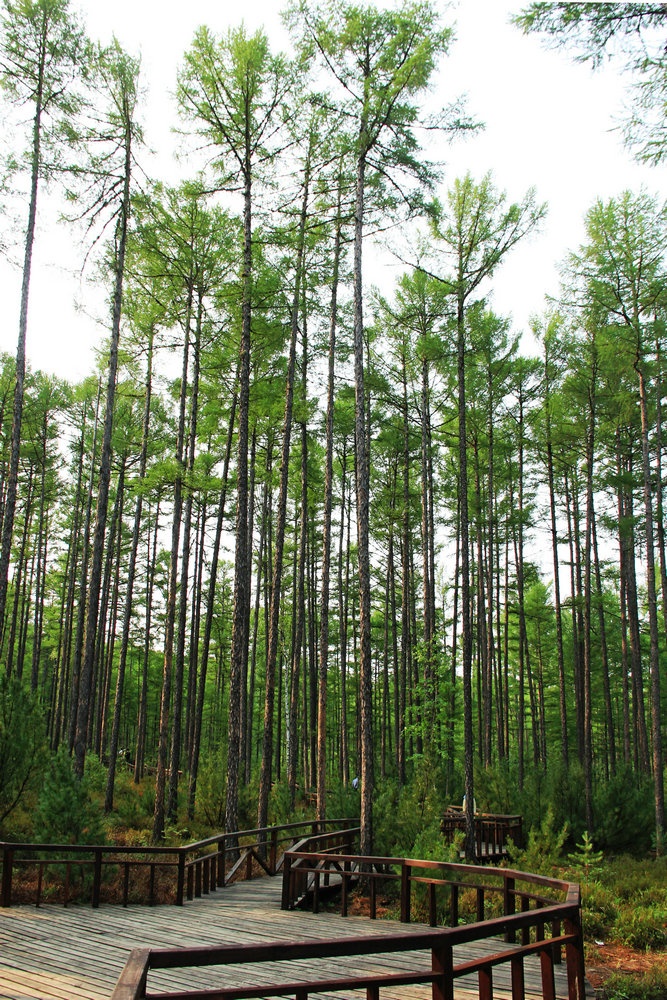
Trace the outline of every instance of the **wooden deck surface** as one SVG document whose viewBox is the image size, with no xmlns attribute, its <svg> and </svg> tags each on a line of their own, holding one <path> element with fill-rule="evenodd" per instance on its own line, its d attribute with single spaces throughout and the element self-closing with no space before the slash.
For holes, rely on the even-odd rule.
<svg viewBox="0 0 667 1000">
<path fill-rule="evenodd" d="M 306 940 L 344 936 L 379 935 L 400 931 L 418 934 L 424 927 L 322 913 L 315 915 L 298 911 L 280 910 L 281 877 L 238 883 L 182 906 L 124 907 L 105 905 L 99 907 L 45 905 L 39 908 L 23 906 L 0 910 L 0 1000 L 104 1000 L 109 997 L 131 949 L 141 947 L 159 948 L 246 943 L 253 941 Z M 207 988 L 216 974 L 220 986 L 220 970 L 203 969 L 150 973 L 149 988 Z M 358 970 L 390 969 L 397 971 L 407 961 L 414 968 L 415 959 L 406 954 L 380 957 L 367 956 L 354 961 Z M 430 995 L 430 989 L 414 987 L 395 992 L 382 991 L 383 1000 L 412 1000 Z M 247 968 L 227 968 L 225 981 L 262 981 Z M 494 992 L 497 997 L 509 996 L 508 969 L 494 973 Z M 476 982 L 459 980 L 455 996 L 469 1000 L 477 994 Z M 535 999 L 541 996 L 537 962 L 526 971 Z M 557 998 L 568 997 L 564 965 L 557 970 Z M 291 963 L 289 979 L 299 978 L 298 963 Z M 478 947 L 496 951 L 494 944 L 485 942 Z M 270 968 L 258 972 L 268 978 Z M 329 969 L 333 978 L 341 970 Z"/>
</svg>

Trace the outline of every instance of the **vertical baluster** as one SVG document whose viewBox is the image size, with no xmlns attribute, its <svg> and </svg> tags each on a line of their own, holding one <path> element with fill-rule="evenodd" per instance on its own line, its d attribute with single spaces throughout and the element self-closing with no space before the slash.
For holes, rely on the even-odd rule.
<svg viewBox="0 0 667 1000">
<path fill-rule="evenodd" d="M 451 888 L 450 905 L 450 926 L 454 927 L 458 926 L 459 918 L 459 888 L 458 884 L 452 884 Z"/>
<path fill-rule="evenodd" d="M 404 863 L 401 869 L 401 922 L 406 923 L 410 923 L 411 909 L 410 899 L 411 885 L 411 867 Z"/>
</svg>

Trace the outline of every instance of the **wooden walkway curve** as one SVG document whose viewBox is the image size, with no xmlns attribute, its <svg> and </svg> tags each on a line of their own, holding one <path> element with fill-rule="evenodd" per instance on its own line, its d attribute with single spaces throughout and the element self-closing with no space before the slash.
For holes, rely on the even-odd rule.
<svg viewBox="0 0 667 1000">
<path fill-rule="evenodd" d="M 0 1000 L 108 1000 L 131 949 L 139 947 L 160 948 L 276 941 L 304 941 L 335 936 L 384 935 L 397 931 L 418 934 L 425 929 L 420 924 L 400 925 L 392 921 L 371 921 L 362 917 L 342 917 L 332 914 L 280 910 L 281 877 L 267 878 L 232 885 L 180 907 L 102 906 L 96 910 L 88 906 L 20 906 L 0 911 Z M 468 1000 L 477 995 L 477 980 L 457 983 L 456 996 Z M 153 987 L 166 989 L 171 985 L 168 972 L 154 974 Z M 561 980 L 557 982 L 557 998 L 568 998 L 564 965 Z M 392 1000 L 412 1000 L 421 994 L 413 986 Z M 541 996 L 536 961 L 534 998 Z M 500 978 L 493 984 L 497 995 L 511 995 L 499 992 Z"/>
</svg>

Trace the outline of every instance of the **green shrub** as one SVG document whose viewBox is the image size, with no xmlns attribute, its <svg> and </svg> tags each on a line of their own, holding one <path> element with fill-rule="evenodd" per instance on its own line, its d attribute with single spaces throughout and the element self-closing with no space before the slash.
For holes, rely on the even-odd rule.
<svg viewBox="0 0 667 1000">
<path fill-rule="evenodd" d="M 143 780 L 135 785 L 131 772 L 127 771 L 117 772 L 115 784 L 114 805 L 114 814 L 107 819 L 112 827 L 124 827 L 140 831 L 149 831 L 149 839 L 152 834 L 155 798 L 155 788 L 154 781 L 149 778 Z"/>
<path fill-rule="evenodd" d="M 624 908 L 618 915 L 614 928 L 614 935 L 622 943 L 636 950 L 654 951 L 663 949 L 667 944 L 667 910 L 663 907 L 641 905 L 641 906 Z"/>
<path fill-rule="evenodd" d="M 359 790 L 352 787 L 351 783 L 344 785 L 340 782 L 331 783 L 331 788 L 327 792 L 327 816 L 334 818 L 360 818 L 360 795 Z"/>
<path fill-rule="evenodd" d="M 107 768 L 96 754 L 88 752 L 85 759 L 85 772 L 86 782 L 88 790 L 91 794 L 104 796 L 106 789 L 108 772 Z"/>
<path fill-rule="evenodd" d="M 398 783 L 394 780 L 387 780 L 380 785 L 375 793 L 373 810 L 374 816 L 374 831 L 375 849 L 380 856 L 397 856 L 404 853 L 401 845 L 408 843 L 414 843 L 417 833 L 417 824 L 408 823 L 408 830 L 402 829 L 405 822 L 405 816 L 401 817 L 399 830 L 399 811 L 402 795 Z"/>
<path fill-rule="evenodd" d="M 626 855 L 622 855 L 612 861 L 607 860 L 598 879 L 612 890 L 618 899 L 635 905 L 638 897 L 647 894 L 660 893 L 662 901 L 667 899 L 667 858 L 643 860 Z"/>
<path fill-rule="evenodd" d="M 446 842 L 441 832 L 439 820 L 433 820 L 429 825 L 424 827 L 419 831 L 409 856 L 415 859 L 445 862 L 461 862 L 460 853 L 464 838 L 463 832 L 451 843 Z"/>
<path fill-rule="evenodd" d="M 46 772 L 34 819 L 34 829 L 36 840 L 42 843 L 71 844 L 96 844 L 104 842 L 102 812 L 91 799 L 86 777 L 78 779 L 73 770 L 71 760 L 65 748 L 61 747 L 52 759 Z"/>
<path fill-rule="evenodd" d="M 598 996 L 600 1000 L 663 1000 L 667 995 L 667 970 L 661 969 L 652 969 L 647 972 L 634 974 L 616 973 L 611 975 L 604 985 Z"/>
<path fill-rule="evenodd" d="M 258 776 L 253 776 L 249 784 L 239 784 L 238 791 L 238 800 L 237 804 L 238 814 L 238 830 L 257 828 L 257 806 L 259 794 L 259 783 Z"/>
<path fill-rule="evenodd" d="M 519 811 L 519 804 L 517 792 L 518 786 L 516 767 L 506 760 L 489 767 L 476 769 L 474 782 L 475 798 L 479 810 L 500 814 L 511 814 Z"/>
<path fill-rule="evenodd" d="M 399 787 L 395 781 L 387 780 L 381 785 L 374 799 L 375 837 L 378 853 L 387 856 L 414 856 L 415 846 L 422 831 L 430 827 L 439 827 L 446 805 L 442 794 L 445 784 L 442 768 L 429 757 L 425 756 L 417 760 L 413 777 L 409 784 Z"/>
<path fill-rule="evenodd" d="M 512 866 L 526 872 L 538 874 L 552 875 L 555 867 L 562 863 L 563 846 L 568 836 L 568 827 L 565 823 L 559 830 L 555 829 L 554 811 L 549 807 L 539 826 L 529 830 L 528 842 L 525 848 L 519 848 L 510 841 L 508 853 Z"/>
<path fill-rule="evenodd" d="M 475 796 L 479 810 L 505 814 L 522 814 L 526 830 L 540 826 L 548 809 L 553 813 L 553 827 L 559 830 L 567 826 L 571 838 L 579 839 L 585 829 L 584 805 L 581 793 L 583 774 L 580 764 L 575 761 L 566 766 L 558 757 L 551 762 L 547 771 L 539 767 L 527 771 L 520 790 L 517 763 L 504 761 L 487 768 L 477 768 L 475 775 Z"/>
<path fill-rule="evenodd" d="M 269 797 L 269 802 L 268 817 L 270 825 L 279 825 L 288 823 L 293 821 L 294 814 L 292 808 L 290 791 L 287 782 L 277 782 L 272 786 Z"/>
<path fill-rule="evenodd" d="M 642 854 L 650 849 L 651 837 L 654 827 L 654 805 L 652 785 L 650 781 L 642 780 L 629 768 L 623 768 L 608 781 L 599 785 L 594 796 L 595 840 L 600 847 L 608 851 Z"/>
<path fill-rule="evenodd" d="M 224 826 L 226 786 L 226 754 L 223 750 L 202 758 L 198 773 L 196 796 L 196 811 L 202 817 L 209 827 L 215 830 L 221 830 Z"/>
<path fill-rule="evenodd" d="M 587 940 L 608 940 L 613 933 L 618 914 L 617 902 L 613 893 L 609 889 L 597 884 L 593 883 L 582 887 L 582 919 L 584 935 Z"/>
<path fill-rule="evenodd" d="M 3 836 L 9 835 L 6 829 L 6 820 L 26 798 L 36 785 L 36 779 L 42 772 L 46 762 L 46 743 L 43 716 L 36 699 L 16 676 L 9 678 L 3 672 L 0 676 L 0 826 Z"/>
</svg>

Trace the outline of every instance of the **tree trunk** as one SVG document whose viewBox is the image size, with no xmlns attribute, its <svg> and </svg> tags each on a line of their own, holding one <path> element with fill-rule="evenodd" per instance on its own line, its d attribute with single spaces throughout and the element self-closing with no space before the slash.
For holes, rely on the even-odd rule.
<svg viewBox="0 0 667 1000">
<path fill-rule="evenodd" d="M 320 600 L 320 654 L 318 676 L 317 758 L 317 818 L 321 821 L 326 820 L 327 730 L 327 693 L 329 642 L 329 614 L 332 536 L 334 422 L 335 384 L 335 357 L 338 314 L 338 290 L 342 236 L 342 202 L 343 184 L 341 171 L 338 179 L 335 233 L 334 238 L 331 294 L 329 317 L 328 369 L 327 374 L 327 404 L 325 428 L 325 466 L 323 524 L 321 593 Z"/>
<path fill-rule="evenodd" d="M 306 224 L 308 215 L 308 203 L 310 192 L 310 149 L 305 164 L 302 202 L 299 223 L 293 294 L 290 319 L 290 339 L 286 382 L 280 472 L 280 480 L 275 530 L 274 555 L 266 664 L 262 753 L 258 799 L 258 827 L 267 826 L 268 805 L 273 765 L 273 729 L 275 694 L 275 678 L 279 639 L 284 547 L 288 490 L 289 462 L 290 457 L 296 361 L 296 349 L 299 324 L 300 292 L 304 265 Z"/>
<path fill-rule="evenodd" d="M 371 855 L 373 851 L 373 820 L 372 807 L 374 784 L 372 709 L 371 612 L 371 590 L 369 540 L 369 504 L 370 472 L 366 418 L 366 401 L 364 371 L 364 339 L 363 316 L 362 258 L 366 160 L 364 149 L 358 158 L 355 195 L 353 283 L 354 289 L 354 369 L 355 391 L 355 466 L 359 593 L 360 701 L 361 743 L 361 822 L 360 853 Z M 366 124 L 362 122 L 360 136 L 365 136 Z"/>
<path fill-rule="evenodd" d="M 35 105 L 31 159 L 31 173 L 28 215 L 25 238 L 18 334 L 15 370 L 15 379 L 9 465 L 6 481 L 6 489 L 2 520 L 2 533 L 0 549 L 0 628 L 4 622 L 15 513 L 17 498 L 26 368 L 26 345 L 30 283 L 37 214 L 37 204 L 41 157 L 42 122 L 45 66 L 49 55 L 46 37 L 42 37 L 37 57 L 38 63 L 37 83 L 34 97 Z"/>
<path fill-rule="evenodd" d="M 115 282 L 114 286 L 109 363 L 98 487 L 98 494 L 89 589 L 84 655 L 79 686 L 74 749 L 74 770 L 78 777 L 83 777 L 87 744 L 87 734 L 91 702 L 95 647 L 97 635 L 99 604 L 111 470 L 112 438 L 123 293 L 123 285 L 129 216 L 131 211 L 130 188 L 132 161 L 132 134 L 131 121 L 124 122 L 124 161 L 123 184 L 116 235 L 114 269 Z"/>
<path fill-rule="evenodd" d="M 655 811 L 655 847 L 657 856 L 663 853 L 665 816 L 664 811 L 664 781 L 661 709 L 660 658 L 655 570 L 653 512 L 653 504 L 649 447 L 648 402 L 644 371 L 637 359 L 636 368 L 639 379 L 640 407 L 642 432 L 642 463 L 646 541 L 646 579 L 650 640 L 651 706 L 653 757 L 653 772 Z"/>
<path fill-rule="evenodd" d="M 220 549 L 226 504 L 229 470 L 238 396 L 236 389 L 238 382 L 237 378 L 231 404 L 223 469 L 222 482 L 211 561 L 206 610 L 197 692 L 197 699 L 190 759 L 190 775 L 188 793 L 188 818 L 192 820 L 194 815 L 201 740 L 201 735 L 208 663 L 214 614 Z"/>
<path fill-rule="evenodd" d="M 134 585 L 141 532 L 143 505 L 143 493 L 139 487 L 136 497 L 132 537 L 126 583 L 121 639 L 109 753 L 109 762 L 105 795 L 105 813 L 113 810 L 115 775 L 120 734 L 121 715 L 134 595 Z M 152 392 L 152 377 L 154 330 L 150 327 L 147 348 L 147 361 L 146 384 L 138 478 L 140 487 L 146 474 Z"/>
</svg>

